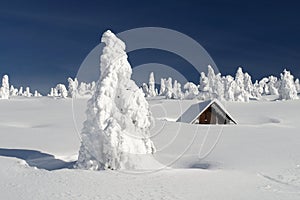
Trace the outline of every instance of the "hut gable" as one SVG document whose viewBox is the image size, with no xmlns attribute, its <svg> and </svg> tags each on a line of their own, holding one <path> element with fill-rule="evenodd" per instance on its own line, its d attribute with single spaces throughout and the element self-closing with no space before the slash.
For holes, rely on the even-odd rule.
<svg viewBox="0 0 300 200">
<path fill-rule="evenodd" d="M 234 120 L 234 119 L 224 107 L 217 99 L 213 99 L 215 100 L 211 100 L 198 103 L 191 106 L 181 115 L 177 121 L 178 122 L 190 123 L 195 124 L 228 124 L 232 123 L 237 124 L 236 120 Z"/>
</svg>

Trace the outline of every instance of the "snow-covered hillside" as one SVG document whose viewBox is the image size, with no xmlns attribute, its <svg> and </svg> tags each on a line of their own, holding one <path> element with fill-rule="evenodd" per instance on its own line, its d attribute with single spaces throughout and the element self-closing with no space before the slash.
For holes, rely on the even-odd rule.
<svg viewBox="0 0 300 200">
<path fill-rule="evenodd" d="M 16 97 L 9 100 L 0 100 L 0 199 L 250 199 L 290 199 L 295 200 L 300 198 L 300 120 L 299 116 L 300 100 L 284 101 L 252 101 L 248 103 L 228 102 L 224 105 L 238 122 L 238 125 L 215 126 L 201 125 L 193 125 L 175 122 L 182 112 L 198 100 L 168 100 L 161 97 L 150 97 L 148 101 L 156 123 L 151 130 L 152 140 L 158 151 L 154 155 L 157 160 L 165 166 L 156 171 L 89 171 L 71 168 L 77 158 L 80 145 L 80 139 L 77 130 L 81 131 L 82 123 L 85 119 L 86 99 L 75 99 L 72 107 L 72 99 L 55 99 L 48 97 L 40 97 L 32 98 Z M 74 120 L 72 109 L 74 109 Z"/>
</svg>

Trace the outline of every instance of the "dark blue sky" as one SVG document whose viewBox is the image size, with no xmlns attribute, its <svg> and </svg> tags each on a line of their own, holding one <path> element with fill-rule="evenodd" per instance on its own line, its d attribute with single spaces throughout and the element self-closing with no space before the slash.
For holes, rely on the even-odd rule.
<svg viewBox="0 0 300 200">
<path fill-rule="evenodd" d="M 256 79 L 272 74 L 277 75 L 285 68 L 289 68 L 296 77 L 300 77 L 300 4 L 296 1 L 216 1 L 212 0 L 200 1 L 162 1 L 76 1 L 52 0 L 46 1 L 0 1 L 0 74 L 10 74 L 11 83 L 17 86 L 28 85 L 45 93 L 51 87 L 60 82 L 64 83 L 69 76 L 74 77 L 81 63 L 85 57 L 99 42 L 101 34 L 107 29 L 111 29 L 116 33 L 134 28 L 151 26 L 158 27 L 163 27 L 176 30 L 186 34 L 198 41 L 208 52 L 214 60 L 222 74 L 234 74 L 237 67 L 241 65 Z M 160 51 L 145 51 L 130 54 L 130 61 L 135 65 L 151 62 L 156 62 L 170 65 L 174 64 L 175 68 L 188 64 Z M 192 81 L 198 81 L 198 75 L 191 72 L 190 76 Z"/>
</svg>

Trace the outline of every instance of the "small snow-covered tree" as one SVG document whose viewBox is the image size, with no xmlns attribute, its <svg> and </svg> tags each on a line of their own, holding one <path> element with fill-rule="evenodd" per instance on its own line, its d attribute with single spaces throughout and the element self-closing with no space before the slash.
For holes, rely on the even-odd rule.
<svg viewBox="0 0 300 200">
<path fill-rule="evenodd" d="M 166 86 L 165 95 L 167 99 L 171 99 L 172 97 L 173 89 L 172 82 L 172 78 L 170 77 L 166 80 L 165 84 L 166 82 Z"/>
<path fill-rule="evenodd" d="M 93 81 L 89 84 L 90 86 L 88 89 L 88 94 L 91 95 L 93 94 L 96 88 L 96 84 L 95 81 Z"/>
<path fill-rule="evenodd" d="M 149 137 L 149 133 L 152 122 L 152 118 L 148 103 L 145 98 L 143 93 L 131 78 L 132 70 L 130 65 L 127 59 L 127 55 L 125 51 L 125 44 L 110 31 L 106 31 L 102 36 L 101 40 L 105 45 L 101 56 L 100 67 L 101 74 L 94 93 L 92 97 L 88 102 L 88 107 L 86 112 L 87 118 L 83 125 L 82 134 L 82 140 L 77 163 L 78 168 L 95 170 L 108 169 L 131 169 L 136 167 L 140 161 L 134 156 L 142 156 L 146 154 L 150 154 L 154 152 L 154 146 Z"/>
<path fill-rule="evenodd" d="M 236 96 L 235 98 L 236 94 L 236 88 L 238 87 L 235 81 L 236 80 L 231 80 L 233 81 L 229 82 L 228 87 L 227 96 L 227 100 L 230 101 L 236 101 Z"/>
<path fill-rule="evenodd" d="M 268 87 L 269 93 L 272 95 L 276 95 L 280 94 L 278 92 L 277 85 L 277 81 L 278 81 L 277 77 L 271 76 L 269 78 Z"/>
<path fill-rule="evenodd" d="M 298 94 L 299 92 L 300 94 L 300 85 L 298 77 L 295 81 L 295 86 Z"/>
<path fill-rule="evenodd" d="M 41 97 L 42 96 L 36 89 L 34 92 L 34 97 Z"/>
<path fill-rule="evenodd" d="M 200 85 L 199 90 L 205 92 L 209 91 L 209 83 L 208 79 L 203 71 L 202 73 L 201 71 L 200 78 Z"/>
<path fill-rule="evenodd" d="M 208 65 L 208 72 L 207 76 L 208 80 L 208 85 L 209 91 L 210 93 L 214 93 L 215 89 L 216 89 L 215 86 L 216 78 L 215 78 L 216 76 L 214 70 L 211 65 Z"/>
<path fill-rule="evenodd" d="M 297 92 L 294 80 L 294 76 L 288 71 L 285 69 L 283 73 L 279 76 L 281 76 L 281 84 L 279 90 L 279 98 L 281 99 L 290 100 L 294 99 L 298 99 Z"/>
<path fill-rule="evenodd" d="M 51 87 L 50 92 L 47 96 L 52 97 L 58 97 L 58 95 L 59 97 L 58 92 L 56 88 L 52 88 Z"/>
<path fill-rule="evenodd" d="M 23 96 L 23 87 L 21 86 L 18 91 L 18 96 Z"/>
<path fill-rule="evenodd" d="M 78 93 L 78 81 L 76 77 L 73 81 L 73 79 L 69 77 L 68 80 L 68 93 L 69 97 L 73 98 L 77 98 L 76 97 Z"/>
<path fill-rule="evenodd" d="M 253 85 L 253 89 L 252 96 L 258 98 L 258 100 L 261 96 L 261 88 L 258 81 L 257 79 Z"/>
<path fill-rule="evenodd" d="M 12 84 L 10 87 L 10 93 L 9 91 L 10 94 L 8 95 L 13 96 L 18 96 L 18 89 L 14 88 L 14 87 Z"/>
<path fill-rule="evenodd" d="M 142 84 L 142 89 L 146 97 L 150 96 L 149 95 L 149 89 L 147 84 L 145 83 Z"/>
<path fill-rule="evenodd" d="M 153 97 L 157 95 L 155 88 L 155 81 L 154 74 L 155 73 L 151 72 L 149 78 L 149 89 L 148 93 L 149 97 Z"/>
<path fill-rule="evenodd" d="M 58 96 L 63 98 L 67 98 L 68 94 L 68 92 L 64 84 L 57 84 L 56 89 L 58 93 Z"/>
<path fill-rule="evenodd" d="M 56 88 L 53 88 L 53 95 L 54 97 L 58 97 L 58 95 L 59 97 L 58 92 Z"/>
<path fill-rule="evenodd" d="M 260 94 L 261 95 L 266 95 L 266 92 L 268 92 L 268 88 L 266 88 L 267 83 L 269 80 L 269 79 L 265 77 L 261 79 L 258 83 L 258 91 Z"/>
<path fill-rule="evenodd" d="M 235 80 L 237 86 L 239 91 L 240 92 L 244 90 L 244 74 L 241 67 L 239 67 L 236 73 Z"/>
<path fill-rule="evenodd" d="M 172 98 L 175 99 L 182 99 L 184 96 L 181 89 L 181 84 L 176 80 L 175 79 L 173 86 L 173 91 Z"/>
<path fill-rule="evenodd" d="M 249 102 L 249 92 L 248 94 L 245 90 L 241 90 L 237 93 L 236 93 L 235 97 L 235 101 L 242 102 Z"/>
<path fill-rule="evenodd" d="M 215 84 L 214 93 L 216 98 L 220 100 L 224 100 L 224 94 L 225 90 L 223 80 L 220 73 L 216 75 L 215 78 Z"/>
<path fill-rule="evenodd" d="M 26 87 L 25 92 L 24 91 L 23 96 L 27 97 L 31 97 L 34 95 L 30 92 L 30 88 L 28 87 Z"/>
<path fill-rule="evenodd" d="M 232 76 L 228 75 L 227 76 L 223 78 L 224 86 L 224 96 L 225 100 L 229 101 L 233 101 L 235 100 L 234 98 L 235 86 L 234 88 L 232 82 L 234 82 L 234 78 Z"/>
<path fill-rule="evenodd" d="M 2 85 L 0 89 L 0 98 L 3 99 L 9 99 L 9 79 L 8 75 L 4 75 L 2 79 Z"/>
<path fill-rule="evenodd" d="M 88 83 L 82 82 L 79 84 L 78 90 L 78 94 L 81 96 L 84 96 L 88 93 L 87 84 Z"/>
<path fill-rule="evenodd" d="M 251 77 L 248 73 L 245 73 L 244 76 L 244 90 L 250 95 L 254 94 L 253 93 L 253 85 Z"/>
<path fill-rule="evenodd" d="M 50 93 L 46 96 L 53 97 L 54 95 L 54 88 L 50 88 Z"/>
<path fill-rule="evenodd" d="M 159 94 L 160 96 L 164 96 L 166 91 L 166 87 L 165 84 L 166 80 L 162 78 L 161 79 L 160 86 L 160 90 Z"/>
<path fill-rule="evenodd" d="M 193 83 L 192 82 L 188 82 L 184 85 L 185 93 L 185 98 L 188 99 L 193 99 L 197 97 L 199 93 L 198 87 Z"/>
</svg>

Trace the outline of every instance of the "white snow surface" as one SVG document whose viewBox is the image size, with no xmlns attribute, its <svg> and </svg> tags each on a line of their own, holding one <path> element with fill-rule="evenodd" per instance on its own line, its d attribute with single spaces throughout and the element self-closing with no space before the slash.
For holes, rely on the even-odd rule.
<svg viewBox="0 0 300 200">
<path fill-rule="evenodd" d="M 131 199 L 203 199 L 214 200 L 218 199 L 247 200 L 259 199 L 270 200 L 278 199 L 295 200 L 300 199 L 300 120 L 299 116 L 300 100 L 280 101 L 250 101 L 249 103 L 231 102 L 224 105 L 231 114 L 238 120 L 239 124 L 222 126 L 194 125 L 174 122 L 184 110 L 197 101 L 193 100 L 168 100 L 157 97 L 148 99 L 153 115 L 156 119 L 156 125 L 151 129 L 152 139 L 157 149 L 154 155 L 158 162 L 167 167 L 157 171 L 129 171 L 125 170 L 117 171 L 108 170 L 102 171 L 92 171 L 76 169 L 72 169 L 72 165 L 77 159 L 80 140 L 76 129 L 81 130 L 82 124 L 85 119 L 86 99 L 74 99 L 75 119 L 75 126 L 73 122 L 72 99 L 55 99 L 47 97 L 33 97 L 29 99 L 24 97 L 14 97 L 9 100 L 0 100 L 0 199 Z"/>
</svg>

